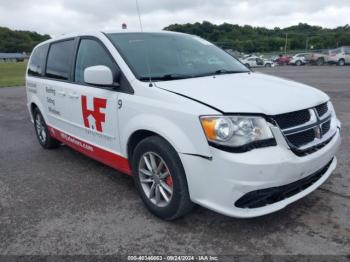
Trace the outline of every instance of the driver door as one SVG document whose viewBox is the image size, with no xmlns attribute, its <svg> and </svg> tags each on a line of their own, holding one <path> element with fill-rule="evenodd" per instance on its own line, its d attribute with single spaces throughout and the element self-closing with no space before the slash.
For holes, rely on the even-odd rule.
<svg viewBox="0 0 350 262">
<path fill-rule="evenodd" d="M 112 87 L 104 87 L 91 85 L 84 82 L 84 71 L 87 67 L 99 65 L 108 66 L 115 75 L 119 69 L 117 65 L 103 44 L 96 38 L 88 37 L 84 37 L 79 39 L 73 78 L 75 82 L 70 85 L 66 95 L 69 102 L 69 113 L 67 116 L 69 125 L 68 129 L 68 133 L 82 141 L 97 147 L 102 148 L 111 152 L 120 153 L 120 146 L 117 132 L 118 128 L 118 99 L 119 93 Z"/>
<path fill-rule="evenodd" d="M 263 66 L 264 65 L 264 61 L 262 59 L 258 58 L 256 58 L 256 62 L 257 66 Z"/>
</svg>

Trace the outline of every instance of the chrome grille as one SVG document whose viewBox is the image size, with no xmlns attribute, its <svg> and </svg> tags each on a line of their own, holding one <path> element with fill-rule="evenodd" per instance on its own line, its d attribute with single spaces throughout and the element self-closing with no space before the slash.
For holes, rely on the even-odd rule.
<svg viewBox="0 0 350 262">
<path fill-rule="evenodd" d="M 309 121 L 310 119 L 310 115 L 309 110 L 305 109 L 307 110 L 302 110 L 289 113 L 282 114 L 274 116 L 274 119 L 277 123 L 281 129 L 283 129 L 291 127 L 300 125 L 305 123 Z"/>
<path fill-rule="evenodd" d="M 330 130 L 331 120 L 328 121 L 322 124 L 321 128 L 322 132 L 322 135 L 324 135 Z"/>
<path fill-rule="evenodd" d="M 321 104 L 315 107 L 317 112 L 319 116 L 320 117 L 321 117 L 325 114 L 327 113 L 328 109 L 328 104 L 326 103 L 322 103 L 324 104 Z"/>
<path fill-rule="evenodd" d="M 272 118 L 281 130 L 287 142 L 293 151 L 299 155 L 303 155 L 307 153 L 311 153 L 316 151 L 323 147 L 332 135 L 331 128 L 331 121 L 332 114 L 328 107 L 328 103 L 324 103 L 312 108 L 273 116 Z"/>
<path fill-rule="evenodd" d="M 315 133 L 313 129 L 308 129 L 308 130 L 298 133 L 290 135 L 287 136 L 288 139 L 290 143 L 297 147 L 300 147 L 311 142 L 315 139 Z"/>
</svg>

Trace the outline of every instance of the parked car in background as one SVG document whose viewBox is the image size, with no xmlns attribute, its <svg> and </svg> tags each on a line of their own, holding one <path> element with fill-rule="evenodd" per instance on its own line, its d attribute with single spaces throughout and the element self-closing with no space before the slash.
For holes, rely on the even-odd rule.
<svg viewBox="0 0 350 262">
<path fill-rule="evenodd" d="M 328 63 L 331 63 L 336 64 L 340 66 L 342 66 L 346 64 L 350 64 L 350 46 L 344 46 L 339 48 L 331 50 L 328 58 Z"/>
<path fill-rule="evenodd" d="M 293 65 L 299 66 L 304 65 L 308 62 L 306 58 L 306 56 L 309 54 L 307 53 L 297 53 L 299 54 L 295 54 L 290 60 L 288 64 Z"/>
<path fill-rule="evenodd" d="M 289 63 L 291 59 L 289 56 L 283 55 L 282 54 L 274 61 L 279 65 L 285 65 L 289 64 Z"/>
<path fill-rule="evenodd" d="M 252 56 L 250 57 L 249 57 L 242 59 L 241 60 L 242 63 L 249 68 L 254 67 L 274 67 L 275 65 L 273 61 L 272 60 L 264 59 L 256 56 Z"/>
<path fill-rule="evenodd" d="M 329 61 L 330 50 L 324 50 L 320 52 L 311 53 L 309 56 L 306 57 L 310 64 L 321 65 L 323 65 Z"/>
</svg>

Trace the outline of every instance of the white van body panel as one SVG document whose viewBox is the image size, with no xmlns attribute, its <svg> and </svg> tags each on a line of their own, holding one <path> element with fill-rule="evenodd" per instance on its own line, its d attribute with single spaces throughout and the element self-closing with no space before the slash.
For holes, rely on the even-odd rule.
<svg viewBox="0 0 350 262">
<path fill-rule="evenodd" d="M 44 94 L 43 96 L 44 91 L 44 87 L 41 81 L 38 81 L 38 79 L 31 77 L 27 76 L 26 78 L 27 96 L 27 101 L 28 101 L 27 105 L 31 120 L 33 123 L 32 109 L 31 105 L 35 104 L 39 109 L 42 114 L 46 122 L 47 120 L 47 116 L 46 111 L 44 105 Z"/>
<path fill-rule="evenodd" d="M 42 75 L 41 77 L 26 76 L 28 108 L 32 117 L 31 107 L 36 106 L 40 110 L 51 133 L 58 140 L 87 155 L 126 173 L 131 175 L 130 162 L 132 156 L 128 155 L 128 143 L 135 132 L 144 130 L 152 132 L 162 137 L 169 142 L 178 153 L 185 171 L 191 200 L 196 203 L 220 213 L 235 217 L 253 217 L 273 212 L 280 209 L 315 190 L 329 177 L 336 165 L 335 154 L 340 143 L 340 124 L 334 112 L 330 129 L 335 131 L 331 141 L 317 151 L 301 157 L 293 152 L 280 128 L 269 123 L 276 145 L 258 148 L 243 152 L 228 152 L 209 145 L 200 121 L 200 116 L 218 116 L 234 114 L 256 114 L 267 117 L 312 108 L 328 101 L 329 97 L 324 93 L 314 88 L 291 81 L 258 73 L 227 74 L 170 81 L 139 81 L 109 39 L 101 32 L 93 33 L 73 34 L 46 41 L 38 46 L 56 41 L 81 36 L 96 37 L 101 41 L 115 61 L 133 90 L 129 93 L 118 90 L 51 79 Z M 298 181 L 314 173 L 327 164 L 328 169 L 319 180 L 301 192 L 278 202 L 257 208 L 238 208 L 233 204 L 245 194 L 256 190 L 281 186 Z M 100 132 L 95 117 L 84 117 L 84 110 L 94 110 L 94 99 L 100 99 L 105 105 L 99 109 L 105 119 L 102 123 L 103 132 Z"/>
<path fill-rule="evenodd" d="M 127 156 L 127 144 L 131 135 L 138 130 L 144 130 L 151 131 L 163 137 L 179 152 L 207 156 L 211 155 L 210 150 L 199 119 L 200 115 L 220 114 L 220 112 L 194 101 L 161 89 L 157 88 L 155 83 L 150 88 L 149 83 L 134 81 L 133 84 L 135 91 L 135 95 L 124 94 L 120 94 L 120 98 L 123 102 L 123 106 L 119 111 L 118 117 L 121 124 L 119 128 L 122 155 Z"/>
<path fill-rule="evenodd" d="M 226 113 L 262 113 L 268 115 L 274 115 L 309 108 L 328 101 L 329 97 L 324 93 L 312 87 L 292 81 L 259 73 L 241 73 L 239 74 L 234 74 L 211 76 L 199 78 L 174 81 L 164 81 L 157 84 L 159 87 L 191 97 L 194 97 L 200 101 L 215 107 Z"/>
</svg>

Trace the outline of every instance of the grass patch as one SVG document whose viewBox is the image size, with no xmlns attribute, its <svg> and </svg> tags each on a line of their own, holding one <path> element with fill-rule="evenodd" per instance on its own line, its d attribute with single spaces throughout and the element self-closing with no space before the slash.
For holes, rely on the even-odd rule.
<svg viewBox="0 0 350 262">
<path fill-rule="evenodd" d="M 25 62 L 7 62 L 5 63 L 0 63 L 0 87 L 20 86 L 24 86 L 25 82 L 25 72 L 27 63 Z"/>
</svg>

